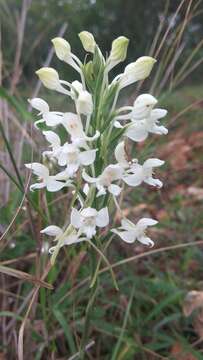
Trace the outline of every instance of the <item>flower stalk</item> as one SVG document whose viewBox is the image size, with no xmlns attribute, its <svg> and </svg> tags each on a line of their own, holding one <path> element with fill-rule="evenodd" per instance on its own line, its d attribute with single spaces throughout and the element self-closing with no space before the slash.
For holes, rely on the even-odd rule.
<svg viewBox="0 0 203 360">
<path fill-rule="evenodd" d="M 92 58 L 88 63 L 82 61 L 73 53 L 70 44 L 64 39 L 55 37 L 52 41 L 56 55 L 65 65 L 71 66 L 80 74 L 81 82 L 77 80 L 71 83 L 66 80 L 61 79 L 57 71 L 51 68 L 42 68 L 36 72 L 43 84 L 50 90 L 56 91 L 69 98 L 74 102 L 75 112 L 63 112 L 51 110 L 49 104 L 40 98 L 30 99 L 29 101 L 33 108 L 37 110 L 40 117 L 35 123 L 36 128 L 41 131 L 50 147 L 42 153 L 42 163 L 33 162 L 25 166 L 37 176 L 39 181 L 31 185 L 30 190 L 44 189 L 53 192 L 61 191 L 72 192 L 72 199 L 69 217 L 69 225 L 63 226 L 68 223 L 66 219 L 60 224 L 47 226 L 40 232 L 54 238 L 55 245 L 49 248 L 51 256 L 51 262 L 53 266 L 62 247 L 74 245 L 78 247 L 85 246 L 90 254 L 91 268 L 91 295 L 87 306 L 85 323 L 81 343 L 80 355 L 84 359 L 84 351 L 88 335 L 92 308 L 97 294 L 99 283 L 98 275 L 100 266 L 102 260 L 107 264 L 115 287 L 118 290 L 114 272 L 102 249 L 106 249 L 106 240 L 108 231 L 114 237 L 119 237 L 128 244 L 133 244 L 137 241 L 144 245 L 153 246 L 154 242 L 146 233 L 148 227 L 158 223 L 155 219 L 145 218 L 137 219 L 136 223 L 126 218 L 118 200 L 126 186 L 137 187 L 145 184 L 160 188 L 164 184 L 154 176 L 154 168 L 162 166 L 165 161 L 151 157 L 140 164 L 138 152 L 138 159 L 131 158 L 126 153 L 126 143 L 139 143 L 152 134 L 161 135 L 166 135 L 168 130 L 158 122 L 167 115 L 167 111 L 156 107 L 157 101 L 152 94 L 140 94 L 131 106 L 116 107 L 122 88 L 149 77 L 156 60 L 148 56 L 141 57 L 134 62 L 127 65 L 122 73 L 117 75 L 110 84 L 109 79 L 109 71 L 119 63 L 125 60 L 129 41 L 126 37 L 122 36 L 113 41 L 110 53 L 106 61 L 92 34 L 84 30 L 79 35 L 83 48 L 88 52 Z M 112 228 L 112 218 L 118 210 L 122 222 L 119 227 Z M 62 141 L 58 133 L 58 128 L 62 128 L 65 133 L 65 142 Z"/>
</svg>

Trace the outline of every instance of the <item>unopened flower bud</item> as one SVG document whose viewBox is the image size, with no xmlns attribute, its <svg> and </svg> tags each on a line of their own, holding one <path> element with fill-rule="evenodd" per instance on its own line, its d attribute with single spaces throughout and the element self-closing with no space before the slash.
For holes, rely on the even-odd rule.
<svg viewBox="0 0 203 360">
<path fill-rule="evenodd" d="M 94 38 L 92 34 L 90 32 L 86 31 L 81 31 L 83 32 L 80 32 L 78 36 L 79 36 L 80 39 L 85 50 L 88 52 L 94 53 L 96 43 Z"/>
<path fill-rule="evenodd" d="M 119 63 L 125 60 L 127 54 L 127 50 L 129 42 L 129 39 L 123 36 L 120 36 L 112 42 L 112 46 L 109 58 L 109 70 L 111 69 Z"/>
<path fill-rule="evenodd" d="M 81 91 L 76 101 L 76 105 L 78 113 L 81 114 L 87 115 L 91 115 L 93 110 L 93 103 L 91 94 L 87 91 Z"/>
<path fill-rule="evenodd" d="M 121 87 L 124 87 L 129 85 L 137 81 L 142 80 L 143 80 L 148 77 L 156 61 L 153 57 L 144 56 L 137 59 L 136 62 L 130 64 L 126 66 L 125 70 L 121 77 Z"/>
<path fill-rule="evenodd" d="M 83 91 L 83 87 L 82 83 L 77 80 L 73 81 L 71 85 L 72 85 L 71 90 L 71 98 L 74 100 L 76 100 L 79 95 L 79 93 Z"/>
<path fill-rule="evenodd" d="M 57 38 L 52 39 L 52 42 L 54 46 L 55 52 L 58 58 L 63 61 L 68 61 L 70 59 L 71 55 L 71 48 L 69 43 L 64 39 L 60 37 L 55 37 Z"/>
<path fill-rule="evenodd" d="M 60 85 L 59 76 L 56 70 L 50 67 L 44 67 L 36 71 L 36 73 L 41 81 L 42 81 L 43 85 L 48 88 L 52 90 L 56 90 Z"/>
</svg>

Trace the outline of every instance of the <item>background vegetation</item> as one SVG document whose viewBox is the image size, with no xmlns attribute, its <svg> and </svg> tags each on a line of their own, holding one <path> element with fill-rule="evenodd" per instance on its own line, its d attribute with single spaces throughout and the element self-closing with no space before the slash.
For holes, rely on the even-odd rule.
<svg viewBox="0 0 203 360">
<path fill-rule="evenodd" d="M 121 102 L 125 104 L 131 104 L 137 93 L 147 91 L 158 97 L 161 105 L 170 111 L 165 123 L 169 129 L 169 136 L 160 138 L 155 136 L 138 147 L 143 156 L 153 155 L 166 160 L 166 167 L 159 173 L 165 184 L 161 192 L 150 188 L 140 188 L 125 194 L 123 206 L 127 215 L 132 219 L 147 215 L 158 219 L 161 225 L 152 231 L 156 245 L 152 252 L 138 244 L 132 245 L 123 244 L 119 239 L 110 245 L 107 251 L 108 260 L 114 265 L 120 291 L 114 290 L 108 269 L 103 268 L 100 277 L 100 287 L 91 321 L 91 330 L 85 358 L 118 360 L 173 359 L 184 360 L 203 359 L 203 312 L 202 266 L 203 256 L 201 247 L 203 243 L 202 218 L 203 182 L 202 178 L 203 140 L 202 112 L 203 104 L 202 66 L 203 56 L 203 10 L 202 1 L 194 0 L 171 1 L 111 0 L 32 0 L 0 0 L 1 39 L 0 44 L 0 233 L 0 298 L 1 303 L 0 318 L 1 330 L 0 359 L 44 359 L 76 359 L 84 323 L 85 312 L 89 294 L 89 258 L 83 247 L 63 249 L 55 266 L 50 270 L 47 250 L 50 244 L 39 234 L 40 229 L 48 223 L 61 223 L 61 218 L 66 218 L 69 212 L 69 195 L 64 190 L 58 197 L 48 193 L 28 193 L 30 179 L 25 176 L 24 163 L 34 159 L 38 161 L 44 144 L 43 139 L 33 127 L 34 118 L 27 103 L 27 98 L 41 94 L 54 108 L 71 109 L 71 105 L 41 89 L 34 72 L 43 65 L 55 66 L 66 79 L 76 79 L 70 68 L 59 64 L 53 56 L 50 40 L 57 35 L 63 35 L 71 44 L 74 53 L 85 58 L 77 34 L 84 29 L 93 32 L 104 53 L 109 50 L 113 39 L 121 34 L 131 39 L 127 61 L 131 61 L 144 54 L 156 56 L 158 63 L 150 79 L 136 87 L 132 86 Z M 119 222 L 119 214 L 115 220 Z"/>
</svg>

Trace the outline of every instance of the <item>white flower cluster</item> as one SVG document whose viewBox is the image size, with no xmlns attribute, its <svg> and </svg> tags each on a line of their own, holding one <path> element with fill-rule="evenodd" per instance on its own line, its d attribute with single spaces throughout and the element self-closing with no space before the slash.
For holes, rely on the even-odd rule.
<svg viewBox="0 0 203 360">
<path fill-rule="evenodd" d="M 77 80 L 71 83 L 60 79 L 56 70 L 48 67 L 42 68 L 36 72 L 45 87 L 70 97 L 75 104 L 75 113 L 52 111 L 46 101 L 40 98 L 29 99 L 29 101 L 33 108 L 39 111 L 40 118 L 34 123 L 37 129 L 43 128 L 42 132 L 49 145 L 49 150 L 43 152 L 43 159 L 49 159 L 59 171 L 54 175 L 50 175 L 49 168 L 43 164 L 34 162 L 26 165 L 39 178 L 39 182 L 31 185 L 30 190 L 45 188 L 52 193 L 65 188 L 71 188 L 74 195 L 75 202 L 71 212 L 69 226 L 64 229 L 51 224 L 40 232 L 55 237 L 56 245 L 49 250 L 55 258 L 61 246 L 73 244 L 83 241 L 90 241 L 100 229 L 109 225 L 109 212 L 110 200 L 113 199 L 115 206 L 119 207 L 117 199 L 126 184 L 135 187 L 144 183 L 161 188 L 163 182 L 153 177 L 153 169 L 164 164 L 162 160 L 154 158 L 147 159 L 143 164 L 138 163 L 138 159 L 129 159 L 126 153 L 126 143 L 128 138 L 135 142 L 144 141 L 150 133 L 157 134 L 167 134 L 167 129 L 159 124 L 159 120 L 166 116 L 167 110 L 155 108 L 157 101 L 151 94 L 143 94 L 137 97 L 132 106 L 126 106 L 116 109 L 117 100 L 121 90 L 125 87 L 137 81 L 145 79 L 149 75 L 156 60 L 150 57 L 144 56 L 126 66 L 123 73 L 116 76 L 113 81 L 109 84 L 109 72 L 119 63 L 125 60 L 129 40 L 122 36 L 113 41 L 109 57 L 105 60 L 91 33 L 84 31 L 78 35 L 85 50 L 92 53 L 92 60 L 84 64 L 71 51 L 70 45 L 65 39 L 57 38 L 52 40 L 57 57 L 74 68 L 79 74 L 81 81 Z M 148 218 L 142 218 L 135 224 L 123 217 L 121 221 L 121 226 L 110 231 L 120 236 L 126 243 L 133 243 L 136 239 L 143 244 L 153 246 L 153 241 L 145 235 L 146 227 L 155 225 L 158 221 Z M 56 131 L 59 127 L 63 127 L 66 134 L 67 141 L 63 144 Z M 114 148 L 114 160 L 111 155 Z"/>
</svg>

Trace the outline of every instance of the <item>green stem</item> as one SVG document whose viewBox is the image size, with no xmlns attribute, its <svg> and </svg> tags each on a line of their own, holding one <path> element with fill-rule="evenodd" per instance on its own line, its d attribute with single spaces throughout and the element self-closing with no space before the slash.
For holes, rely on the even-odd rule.
<svg viewBox="0 0 203 360">
<path fill-rule="evenodd" d="M 109 268 L 109 269 L 111 273 L 114 285 L 116 289 L 117 290 L 118 290 L 118 286 L 116 280 L 115 275 L 112 269 L 111 265 L 106 257 L 103 253 L 94 243 L 89 240 L 88 241 L 93 248 L 94 248 L 96 252 L 98 252 L 100 256 L 105 262 Z M 90 285 L 90 287 L 91 289 L 94 285 L 97 279 L 97 269 L 94 273 L 92 281 Z"/>
<path fill-rule="evenodd" d="M 93 284 L 95 285 L 91 288 L 91 292 L 89 300 L 87 306 L 85 316 L 85 322 L 82 337 L 80 348 L 80 359 L 83 360 L 85 356 L 85 351 L 86 343 L 88 339 L 89 330 L 90 326 L 91 319 L 91 315 L 93 307 L 96 297 L 98 291 L 98 287 L 99 283 L 98 280 Z M 91 264 L 91 271 L 93 277 L 96 262 L 96 258 L 94 249 L 91 246 L 90 250 Z"/>
<path fill-rule="evenodd" d="M 100 267 L 102 261 L 102 257 L 100 254 L 100 258 L 99 258 L 95 272 L 91 282 L 90 287 L 94 287 L 93 286 L 97 279 L 99 273 Z M 106 251 L 110 244 L 112 240 L 113 236 L 114 235 L 112 235 L 108 242 L 106 244 L 104 248 L 103 253 Z M 117 291 L 118 290 L 118 286 L 117 286 L 116 287 Z M 116 282 L 116 286 L 117 284 Z"/>
</svg>

